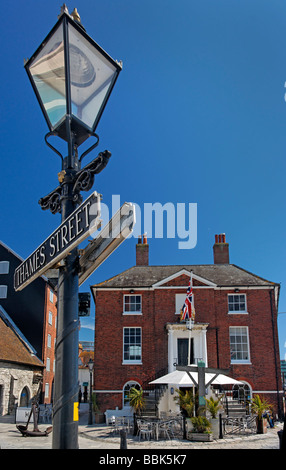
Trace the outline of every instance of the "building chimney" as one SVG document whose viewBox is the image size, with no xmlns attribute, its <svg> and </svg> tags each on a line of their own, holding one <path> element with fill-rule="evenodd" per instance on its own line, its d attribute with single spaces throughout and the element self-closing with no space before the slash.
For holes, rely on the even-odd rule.
<svg viewBox="0 0 286 470">
<path fill-rule="evenodd" d="M 226 243 L 226 239 L 225 234 L 218 234 L 220 235 L 215 235 L 215 244 L 213 245 L 214 263 L 215 264 L 229 264 L 229 245 L 230 244 Z"/>
<path fill-rule="evenodd" d="M 147 235 L 145 234 L 138 237 L 138 242 L 136 246 L 136 266 L 148 266 L 149 264 L 149 245 L 147 241 Z"/>
</svg>

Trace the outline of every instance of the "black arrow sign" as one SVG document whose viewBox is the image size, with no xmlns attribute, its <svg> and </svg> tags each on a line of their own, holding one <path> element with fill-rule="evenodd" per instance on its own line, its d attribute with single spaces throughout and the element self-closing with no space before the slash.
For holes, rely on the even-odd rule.
<svg viewBox="0 0 286 470">
<path fill-rule="evenodd" d="M 93 192 L 51 235 L 15 270 L 14 279 L 14 287 L 16 291 L 20 291 L 38 277 L 46 272 L 50 268 L 61 260 L 74 248 L 78 245 L 100 226 L 100 196 L 97 192 Z"/>
</svg>

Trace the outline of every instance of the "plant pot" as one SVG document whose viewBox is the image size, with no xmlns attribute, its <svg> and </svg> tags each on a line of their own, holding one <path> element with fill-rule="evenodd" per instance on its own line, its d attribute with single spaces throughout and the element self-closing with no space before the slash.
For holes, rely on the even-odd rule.
<svg viewBox="0 0 286 470">
<path fill-rule="evenodd" d="M 187 433 L 192 431 L 193 429 L 193 425 L 191 419 L 192 418 L 185 418 L 186 426 L 186 431 Z"/>
<path fill-rule="evenodd" d="M 104 414 L 102 413 L 98 413 L 98 411 L 95 415 L 95 423 L 97 424 L 104 423 Z"/>
<path fill-rule="evenodd" d="M 209 442 L 213 441 L 213 437 L 212 433 L 196 433 L 188 432 L 187 435 L 187 439 L 191 441 Z"/>
<path fill-rule="evenodd" d="M 213 439 L 219 439 L 219 419 L 217 418 L 212 418 L 210 419 L 211 425 L 211 429 L 213 437 Z"/>
<path fill-rule="evenodd" d="M 257 434 L 263 434 L 267 433 L 267 420 L 266 418 L 258 419 L 258 417 L 256 421 L 257 425 Z"/>
</svg>

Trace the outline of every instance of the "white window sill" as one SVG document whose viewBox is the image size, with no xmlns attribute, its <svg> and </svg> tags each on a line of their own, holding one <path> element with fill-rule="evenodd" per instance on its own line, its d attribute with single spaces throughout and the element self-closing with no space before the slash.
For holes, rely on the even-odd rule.
<svg viewBox="0 0 286 470">
<path fill-rule="evenodd" d="M 142 315 L 142 312 L 123 312 L 122 315 Z"/>
<path fill-rule="evenodd" d="M 239 360 L 237 361 L 231 361 L 231 364 L 234 365 L 252 365 L 251 361 L 245 361 Z"/>
<path fill-rule="evenodd" d="M 143 365 L 141 361 L 140 362 L 132 361 L 124 361 L 123 360 L 122 365 Z"/>
<path fill-rule="evenodd" d="M 243 314 L 244 315 L 249 313 L 246 311 L 228 311 L 228 314 L 231 314 L 229 315 L 234 314 Z"/>
</svg>

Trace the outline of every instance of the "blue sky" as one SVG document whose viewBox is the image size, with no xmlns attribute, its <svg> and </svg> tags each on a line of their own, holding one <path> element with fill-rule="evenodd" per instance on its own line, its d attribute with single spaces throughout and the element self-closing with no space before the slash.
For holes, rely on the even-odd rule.
<svg viewBox="0 0 286 470">
<path fill-rule="evenodd" d="M 123 68 L 97 129 L 100 140 L 97 150 L 84 160 L 85 165 L 101 151 L 108 149 L 112 154 L 109 164 L 96 178 L 93 189 L 103 194 L 103 202 L 111 207 L 112 195 L 120 195 L 121 202 L 132 201 L 142 206 L 146 203 L 197 203 L 197 245 L 191 249 L 178 249 L 178 237 L 155 239 L 153 233 L 148 233 L 150 245 L 150 264 L 207 264 L 213 262 L 212 248 L 215 234 L 225 233 L 230 246 L 230 262 L 272 281 L 281 283 L 279 311 L 286 312 L 285 234 L 286 112 L 285 92 L 286 70 L 286 3 L 281 0 L 200 0 L 145 0 L 138 2 L 131 0 L 78 0 L 76 4 L 67 3 L 70 13 L 76 5 L 88 34 L 115 59 L 123 61 Z M 4 46 L 2 52 L 0 139 L 1 163 L 1 239 L 25 259 L 60 225 L 60 216 L 41 211 L 38 200 L 58 185 L 57 174 L 61 169 L 61 161 L 45 144 L 44 137 L 48 129 L 23 66 L 23 59 L 30 57 L 56 22 L 62 2 L 35 0 L 13 1 L 2 6 L 1 42 Z M 135 239 L 130 237 L 90 278 L 80 290 L 88 291 L 90 285 L 110 277 L 135 264 Z M 281 359 L 286 356 L 286 314 L 280 313 L 278 320 Z M 94 315 L 92 311 L 92 317 L 82 320 L 81 339 L 93 339 L 92 329 Z"/>
</svg>

